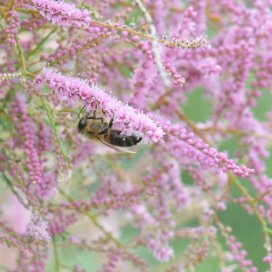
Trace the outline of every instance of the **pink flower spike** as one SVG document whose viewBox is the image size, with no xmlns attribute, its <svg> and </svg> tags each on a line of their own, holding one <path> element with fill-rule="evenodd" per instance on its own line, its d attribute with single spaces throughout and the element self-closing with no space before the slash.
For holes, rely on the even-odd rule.
<svg viewBox="0 0 272 272">
<path fill-rule="evenodd" d="M 46 20 L 50 21 L 54 24 L 61 26 L 71 26 L 87 28 L 90 22 L 90 12 L 87 10 L 80 10 L 76 8 L 74 4 L 64 3 L 60 1 L 50 0 L 31 0 L 32 4 Z"/>
<path fill-rule="evenodd" d="M 79 98 L 84 102 L 88 110 L 92 110 L 97 106 L 101 108 L 105 114 L 114 119 L 114 126 L 125 134 L 127 135 L 134 134 L 143 137 L 149 142 L 156 143 L 163 137 L 164 133 L 160 126 L 146 115 L 140 112 L 128 105 L 123 103 L 107 93 L 95 85 L 90 86 L 87 82 L 81 79 L 65 76 L 48 68 L 44 68 L 41 75 L 40 75 L 35 79 L 39 86 L 47 83 L 51 89 L 52 89 L 62 98 L 69 97 L 69 99 L 75 100 Z"/>
</svg>

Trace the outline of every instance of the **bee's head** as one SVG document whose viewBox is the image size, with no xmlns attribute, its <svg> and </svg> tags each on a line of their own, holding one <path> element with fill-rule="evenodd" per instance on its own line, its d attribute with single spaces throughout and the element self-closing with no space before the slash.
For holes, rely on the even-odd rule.
<svg viewBox="0 0 272 272">
<path fill-rule="evenodd" d="M 83 129 L 84 131 L 84 129 L 87 125 L 87 121 L 86 117 L 82 117 L 79 121 L 78 126 L 78 130 L 80 133 Z"/>
</svg>

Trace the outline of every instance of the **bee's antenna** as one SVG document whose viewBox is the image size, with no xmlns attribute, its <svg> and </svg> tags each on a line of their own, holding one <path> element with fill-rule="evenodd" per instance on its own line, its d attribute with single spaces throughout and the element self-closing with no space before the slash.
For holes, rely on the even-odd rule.
<svg viewBox="0 0 272 272">
<path fill-rule="evenodd" d="M 83 113 L 81 112 L 85 110 L 86 106 L 85 104 L 81 109 L 79 113 L 78 112 L 78 117 L 80 120 L 80 114 Z"/>
</svg>

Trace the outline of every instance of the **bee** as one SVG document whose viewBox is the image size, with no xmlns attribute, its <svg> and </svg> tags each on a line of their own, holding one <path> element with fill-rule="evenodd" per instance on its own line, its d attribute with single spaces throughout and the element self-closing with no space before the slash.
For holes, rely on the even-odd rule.
<svg viewBox="0 0 272 272">
<path fill-rule="evenodd" d="M 99 141 L 114 150 L 119 152 L 136 153 L 123 147 L 129 147 L 134 146 L 140 142 L 143 139 L 134 135 L 128 136 L 122 135 L 120 131 L 112 128 L 114 122 L 114 118 L 111 118 L 109 122 L 106 122 L 102 116 L 97 117 L 95 109 L 93 114 L 85 113 L 84 117 L 80 117 L 80 113 L 85 109 L 85 105 L 78 115 L 79 120 L 77 128 L 78 128 L 78 132 L 85 135 L 91 139 L 95 139 Z"/>
</svg>

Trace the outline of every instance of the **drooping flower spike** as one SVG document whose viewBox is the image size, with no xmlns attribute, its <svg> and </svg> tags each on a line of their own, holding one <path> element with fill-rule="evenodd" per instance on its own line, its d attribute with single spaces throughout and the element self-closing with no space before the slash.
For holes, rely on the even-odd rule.
<svg viewBox="0 0 272 272">
<path fill-rule="evenodd" d="M 164 134 L 161 128 L 151 118 L 128 105 L 123 103 L 104 91 L 96 85 L 90 85 L 85 81 L 81 79 L 68 76 L 64 76 L 60 73 L 48 68 L 44 68 L 41 74 L 36 79 L 36 83 L 40 85 L 44 84 L 48 84 L 49 88 L 53 89 L 59 96 L 75 101 L 79 99 L 86 105 L 87 110 L 93 110 L 98 107 L 107 115 L 114 119 L 114 127 L 127 135 L 134 134 L 142 137 L 151 142 L 156 143 L 162 138 Z"/>
</svg>

